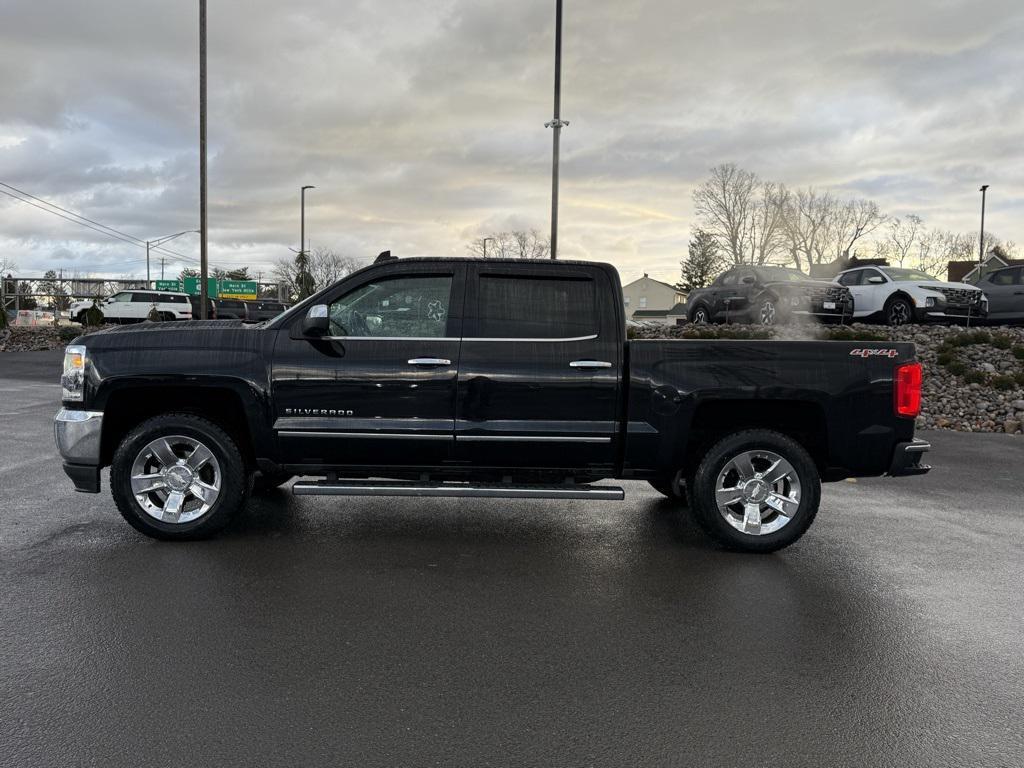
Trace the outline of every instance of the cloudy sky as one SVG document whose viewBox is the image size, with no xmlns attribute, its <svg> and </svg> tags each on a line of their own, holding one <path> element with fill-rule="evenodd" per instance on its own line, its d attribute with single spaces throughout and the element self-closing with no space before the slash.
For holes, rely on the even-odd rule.
<svg viewBox="0 0 1024 768">
<path fill-rule="evenodd" d="M 715 0 L 565 0 L 563 117 L 572 123 L 563 133 L 560 256 L 611 261 L 628 280 L 644 272 L 673 281 L 693 223 L 691 193 L 711 165 L 729 161 L 791 186 L 816 185 L 875 198 L 888 213 L 918 213 L 932 227 L 977 230 L 980 183 L 991 183 L 987 227 L 1005 239 L 1024 242 L 1024 8 L 1020 0 Z M 299 186 L 316 184 L 306 198 L 309 243 L 368 258 L 387 247 L 398 255 L 463 255 L 468 241 L 492 229 L 549 227 L 551 97 L 554 0 L 293 0 L 211 0 L 209 20 L 211 264 L 266 270 L 298 244 Z M 0 0 L 0 180 L 143 239 L 198 227 L 197 112 L 197 2 L 144 0 Z M 0 258 L 14 259 L 22 275 L 57 268 L 79 273 L 144 274 L 144 251 L 0 196 Z M 172 245 L 184 255 L 198 255 L 197 237 L 185 236 Z"/>
</svg>

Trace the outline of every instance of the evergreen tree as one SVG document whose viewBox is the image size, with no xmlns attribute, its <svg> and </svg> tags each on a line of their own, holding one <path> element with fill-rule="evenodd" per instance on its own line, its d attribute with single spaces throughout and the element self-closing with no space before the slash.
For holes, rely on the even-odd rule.
<svg viewBox="0 0 1024 768">
<path fill-rule="evenodd" d="M 687 257 L 680 262 L 681 270 L 681 279 L 677 287 L 686 292 L 709 285 L 721 270 L 723 265 L 723 258 L 713 234 L 703 229 L 695 229 L 693 238 L 689 241 Z"/>
</svg>

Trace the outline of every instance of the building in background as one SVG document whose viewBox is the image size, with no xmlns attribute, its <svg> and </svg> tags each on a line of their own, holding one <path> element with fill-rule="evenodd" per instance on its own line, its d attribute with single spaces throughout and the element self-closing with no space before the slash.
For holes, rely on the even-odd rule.
<svg viewBox="0 0 1024 768">
<path fill-rule="evenodd" d="M 643 277 L 623 286 L 624 303 L 627 320 L 634 320 L 634 313 L 641 311 L 647 313 L 658 311 L 663 318 L 677 305 L 685 302 L 686 294 L 675 286 L 651 278 L 645 273 Z"/>
<path fill-rule="evenodd" d="M 1009 266 L 1024 265 L 1024 259 L 1017 259 L 1005 258 L 990 250 L 980 268 L 977 261 L 949 261 L 947 267 L 947 281 L 952 282 L 963 282 L 975 284 L 989 272 Z"/>
</svg>

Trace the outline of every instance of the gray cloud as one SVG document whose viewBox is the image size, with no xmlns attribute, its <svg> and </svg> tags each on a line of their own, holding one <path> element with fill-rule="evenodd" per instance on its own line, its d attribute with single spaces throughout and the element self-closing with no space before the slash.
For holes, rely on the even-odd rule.
<svg viewBox="0 0 1024 768">
<path fill-rule="evenodd" d="M 713 164 L 731 161 L 793 186 L 814 184 L 874 198 L 894 213 L 920 213 L 931 226 L 976 229 L 978 184 L 992 183 L 989 223 L 1002 236 L 1024 242 L 1024 164 L 1019 140 L 1024 127 L 1023 10 L 1017 2 L 845 2 L 841 0 L 695 3 L 667 0 L 566 3 L 563 111 L 572 124 L 563 134 L 562 254 L 613 261 L 628 278 L 644 271 L 672 280 L 692 226 L 691 190 Z M 546 227 L 549 209 L 551 74 L 553 4 L 548 0 L 451 0 L 303 1 L 235 0 L 210 5 L 211 255 L 215 265 L 251 264 L 264 270 L 298 244 L 298 186 L 316 183 L 307 200 L 307 228 L 313 243 L 368 257 L 387 247 L 400 254 L 462 255 L 467 240 L 488 228 Z M 196 21 L 193 6 L 147 0 L 52 4 L 5 0 L 0 47 L 0 179 L 145 239 L 197 226 Z M 121 273 L 139 272 L 141 251 L 0 197 L 0 248 L 27 272 L 53 267 Z M 181 238 L 174 248 L 195 256 L 196 239 Z"/>
</svg>

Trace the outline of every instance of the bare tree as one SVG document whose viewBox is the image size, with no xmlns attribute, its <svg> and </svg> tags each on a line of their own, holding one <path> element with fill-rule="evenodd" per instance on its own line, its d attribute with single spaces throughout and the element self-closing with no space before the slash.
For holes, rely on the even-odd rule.
<svg viewBox="0 0 1024 768">
<path fill-rule="evenodd" d="M 830 220 L 825 226 L 832 240 L 832 260 L 846 259 L 852 255 L 857 242 L 875 231 L 887 221 L 887 217 L 875 202 L 867 199 L 854 199 L 836 204 L 831 212 Z"/>
<path fill-rule="evenodd" d="M 789 195 L 785 210 L 785 234 L 787 247 L 796 267 L 802 269 L 801 257 L 806 262 L 807 267 L 827 261 L 831 252 L 829 245 L 829 228 L 835 214 L 836 202 L 828 192 L 820 192 L 811 187 Z"/>
<path fill-rule="evenodd" d="M 750 251 L 753 261 L 760 265 L 770 262 L 777 254 L 785 251 L 786 245 L 785 231 L 786 214 L 790 193 L 784 186 L 771 182 L 766 182 L 760 185 L 757 199 L 754 202 L 751 222 L 749 227 Z"/>
<path fill-rule="evenodd" d="M 12 258 L 5 256 L 0 256 L 0 274 L 7 274 L 12 273 L 18 269 L 18 265 Z"/>
<path fill-rule="evenodd" d="M 761 184 L 756 175 L 730 163 L 712 167 L 710 177 L 692 192 L 695 210 L 703 229 L 713 236 L 734 264 L 750 263 L 753 259 L 752 242 L 756 239 L 752 232 L 759 191 Z"/>
<path fill-rule="evenodd" d="M 529 231 L 521 230 L 494 232 L 474 239 L 465 249 L 471 256 L 494 258 L 515 258 L 534 259 L 547 258 L 550 254 L 550 243 L 548 238 L 544 236 L 535 229 Z"/>
<path fill-rule="evenodd" d="M 895 260 L 902 268 L 906 259 L 917 246 L 919 239 L 924 232 L 923 221 L 919 216 L 912 214 L 902 218 L 896 216 L 888 222 L 888 234 L 887 238 L 889 249 L 890 258 Z"/>
<path fill-rule="evenodd" d="M 328 248 L 318 248 L 305 254 L 305 265 L 300 264 L 297 259 L 290 258 L 278 259 L 273 268 L 273 273 L 279 284 L 285 285 L 285 291 L 292 300 L 304 293 L 309 295 L 329 286 L 360 267 L 362 262 L 352 257 L 341 255 Z"/>
</svg>

